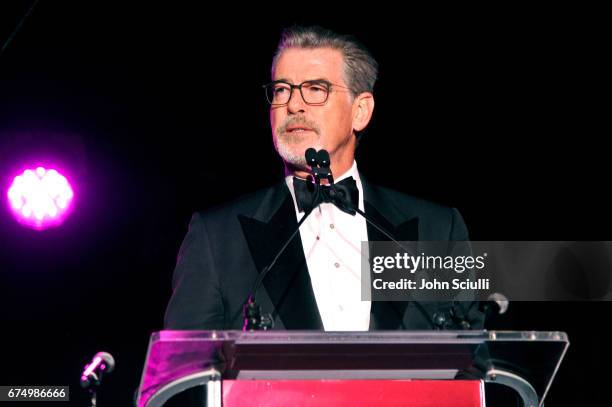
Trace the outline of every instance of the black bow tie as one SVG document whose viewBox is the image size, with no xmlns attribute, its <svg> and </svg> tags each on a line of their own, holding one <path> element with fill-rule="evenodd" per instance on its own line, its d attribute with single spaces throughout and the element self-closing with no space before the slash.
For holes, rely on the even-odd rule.
<svg viewBox="0 0 612 407">
<path fill-rule="evenodd" d="M 294 189 L 299 212 L 308 212 L 320 205 L 322 203 L 332 203 L 341 210 L 352 215 L 356 213 L 354 208 L 358 208 L 359 200 L 359 191 L 355 181 L 351 176 L 331 186 L 323 185 L 318 186 L 311 182 L 300 178 L 294 177 Z"/>
</svg>

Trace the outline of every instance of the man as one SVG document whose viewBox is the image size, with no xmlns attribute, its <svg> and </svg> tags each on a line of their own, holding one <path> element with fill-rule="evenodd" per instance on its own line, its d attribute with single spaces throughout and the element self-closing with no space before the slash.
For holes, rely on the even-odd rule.
<svg viewBox="0 0 612 407">
<path fill-rule="evenodd" d="M 310 171 L 303 154 L 307 148 L 324 149 L 329 152 L 332 172 L 337 183 L 345 181 L 359 192 L 355 205 L 397 240 L 468 240 L 467 229 L 458 211 L 373 185 L 360 176 L 354 157 L 358 134 L 364 130 L 370 121 L 374 108 L 373 88 L 377 77 L 377 63 L 363 46 L 350 37 L 342 36 L 319 27 L 295 27 L 284 32 L 273 62 L 271 83 L 265 86 L 270 109 L 270 120 L 275 148 L 285 163 L 286 177 L 284 182 L 253 194 L 221 208 L 194 215 L 180 251 L 173 281 L 174 291 L 166 313 L 165 329 L 241 329 L 243 325 L 242 308 L 258 275 L 271 261 L 296 228 L 298 221 L 307 213 L 302 198 Z M 272 313 L 276 329 L 301 329 L 362 331 L 376 329 L 432 329 L 439 303 L 422 304 L 403 302 L 361 301 L 361 241 L 389 240 L 379 230 L 366 222 L 363 217 L 345 212 L 331 203 L 323 203 L 315 208 L 264 280 L 256 298 L 265 313 Z"/>
</svg>

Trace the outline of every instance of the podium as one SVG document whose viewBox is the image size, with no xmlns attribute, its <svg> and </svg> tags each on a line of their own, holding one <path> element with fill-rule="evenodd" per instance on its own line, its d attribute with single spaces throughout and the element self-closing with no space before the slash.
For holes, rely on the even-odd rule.
<svg viewBox="0 0 612 407">
<path fill-rule="evenodd" d="M 564 332 L 458 331 L 386 331 L 364 332 L 274 331 L 161 331 L 152 333 L 137 398 L 137 407 L 159 407 L 176 394 L 196 386 L 207 386 L 207 406 L 228 406 L 245 405 L 258 406 L 311 405 L 323 406 L 354 405 L 394 406 L 398 405 L 471 407 L 484 406 L 484 383 L 497 383 L 514 389 L 527 407 L 541 406 L 570 342 Z"/>
</svg>

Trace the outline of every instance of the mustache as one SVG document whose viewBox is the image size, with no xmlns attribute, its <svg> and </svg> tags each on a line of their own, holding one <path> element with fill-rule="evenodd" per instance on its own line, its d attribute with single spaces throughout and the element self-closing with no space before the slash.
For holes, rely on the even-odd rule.
<svg viewBox="0 0 612 407">
<path fill-rule="evenodd" d="M 302 125 L 311 129 L 317 134 L 320 134 L 320 130 L 317 124 L 313 121 L 309 120 L 303 116 L 296 116 L 292 117 L 288 117 L 278 128 L 278 132 L 276 133 L 282 134 L 286 133 L 289 126 L 296 125 Z"/>
</svg>

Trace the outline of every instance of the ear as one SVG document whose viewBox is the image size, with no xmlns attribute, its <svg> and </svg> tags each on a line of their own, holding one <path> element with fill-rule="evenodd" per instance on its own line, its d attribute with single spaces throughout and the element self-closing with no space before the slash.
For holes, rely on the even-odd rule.
<svg viewBox="0 0 612 407">
<path fill-rule="evenodd" d="M 364 130 L 370 122 L 373 112 L 375 103 L 373 94 L 369 92 L 363 92 L 357 96 L 353 102 L 353 129 L 356 133 Z"/>
</svg>

